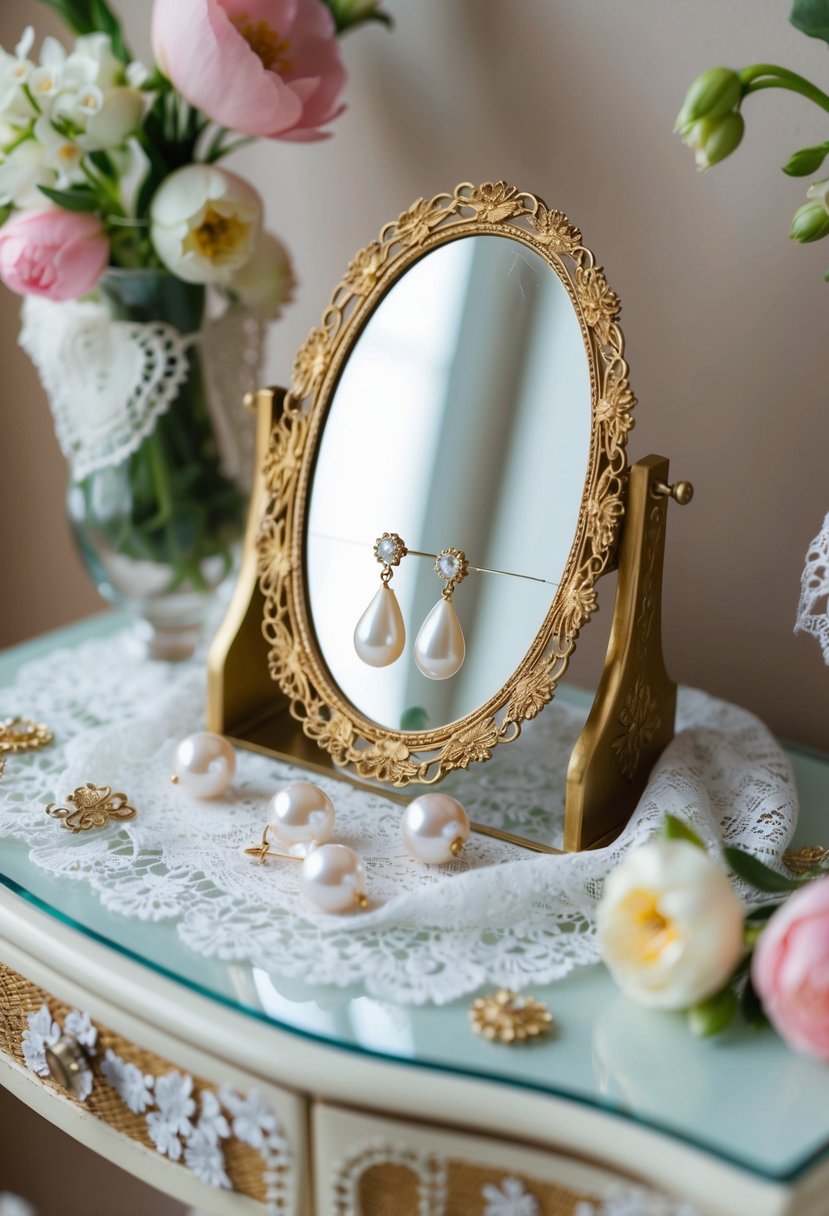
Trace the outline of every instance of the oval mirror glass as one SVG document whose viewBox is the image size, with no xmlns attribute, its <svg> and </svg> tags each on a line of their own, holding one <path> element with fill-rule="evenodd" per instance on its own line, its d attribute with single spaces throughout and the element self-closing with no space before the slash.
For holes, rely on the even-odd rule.
<svg viewBox="0 0 829 1216">
<path fill-rule="evenodd" d="M 372 312 L 343 365 L 324 420 L 307 503 L 305 562 L 308 611 L 321 658 L 341 692 L 362 716 L 391 731 L 431 731 L 462 718 L 495 696 L 521 663 L 541 629 L 570 558 L 588 475 L 592 427 L 591 375 L 585 336 L 568 287 L 547 259 L 514 236 L 487 234 L 464 236 L 431 249 L 405 271 Z M 449 547 L 463 551 L 471 568 L 451 597 L 466 643 L 465 661 L 454 676 L 439 680 L 425 677 L 414 662 L 414 646 L 421 624 L 440 599 L 444 582 L 435 570 L 434 555 Z M 395 662 L 379 668 L 363 662 L 354 647 L 354 627 L 382 584 L 374 544 L 385 531 L 399 534 L 409 550 L 390 580 L 405 622 L 406 644 Z"/>
</svg>

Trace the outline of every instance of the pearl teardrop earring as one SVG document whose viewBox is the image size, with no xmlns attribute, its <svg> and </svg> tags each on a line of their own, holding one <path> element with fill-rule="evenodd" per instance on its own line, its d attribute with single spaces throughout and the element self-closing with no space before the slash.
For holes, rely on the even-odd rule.
<svg viewBox="0 0 829 1216">
<path fill-rule="evenodd" d="M 375 541 L 374 552 L 375 558 L 384 567 L 381 574 L 381 586 L 360 618 L 354 632 L 354 647 L 361 660 L 368 665 L 375 667 L 383 667 L 394 663 L 402 654 L 406 639 L 404 622 L 396 595 L 389 585 L 393 575 L 393 568 L 398 566 L 408 551 L 400 536 L 393 532 L 385 532 Z"/>
<path fill-rule="evenodd" d="M 414 648 L 415 663 L 423 675 L 432 680 L 443 680 L 455 675 L 462 665 L 465 657 L 465 638 L 452 601 L 453 590 L 468 574 L 468 562 L 463 550 L 448 548 L 438 553 L 434 569 L 445 582 L 441 598 L 426 617 L 418 633 Z"/>
</svg>

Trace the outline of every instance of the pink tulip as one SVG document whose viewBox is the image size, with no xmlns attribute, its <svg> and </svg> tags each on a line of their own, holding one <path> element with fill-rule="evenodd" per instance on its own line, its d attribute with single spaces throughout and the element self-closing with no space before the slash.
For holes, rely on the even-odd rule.
<svg viewBox="0 0 829 1216">
<path fill-rule="evenodd" d="M 109 242 L 99 219 L 89 214 L 55 208 L 41 211 L 23 211 L 13 216 L 0 230 L 0 278 L 6 286 L 17 293 L 42 295 L 56 301 L 78 298 L 94 287 L 107 265 L 109 258 Z"/>
<path fill-rule="evenodd" d="M 829 1062 L 829 878 L 821 878 L 795 892 L 771 918 L 760 937 L 752 962 L 752 978 L 766 1014 L 780 1035 L 794 1049 Z"/>
<path fill-rule="evenodd" d="M 337 45 L 333 17 L 322 0 L 155 0 L 152 25 L 153 49 L 160 68 L 190 103 L 223 127 L 247 135 L 305 142 L 326 137 L 319 128 L 339 115 L 344 107 L 337 104 L 346 80 Z"/>
</svg>

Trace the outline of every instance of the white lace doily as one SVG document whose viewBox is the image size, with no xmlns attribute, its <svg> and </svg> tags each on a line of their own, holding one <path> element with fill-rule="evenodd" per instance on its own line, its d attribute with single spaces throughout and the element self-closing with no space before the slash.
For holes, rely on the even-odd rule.
<svg viewBox="0 0 829 1216">
<path fill-rule="evenodd" d="M 593 914 L 603 877 L 625 852 L 658 829 L 667 811 L 682 816 L 713 846 L 723 841 L 778 861 L 794 830 L 798 806 L 789 761 L 763 725 L 746 712 L 694 690 L 680 690 L 677 737 L 664 754 L 628 827 L 613 846 L 577 855 L 540 855 L 475 834 L 459 861 L 435 871 L 412 862 L 401 845 L 399 804 L 332 778 L 318 778 L 338 809 L 336 839 L 353 846 L 365 857 L 372 906 L 364 913 L 333 919 L 308 907 L 297 890 L 298 865 L 273 861 L 261 867 L 242 851 L 260 838 L 268 800 L 280 782 L 297 778 L 299 770 L 259 755 L 242 751 L 234 788 L 224 800 L 198 803 L 168 781 L 174 744 L 201 724 L 205 688 L 202 665 L 155 665 L 134 655 L 128 634 L 117 634 L 28 663 L 13 686 L 0 691 L 0 717 L 20 714 L 45 723 L 55 734 L 54 746 L 10 757 L 0 784 L 0 836 L 26 840 L 32 863 L 63 879 L 86 882 L 112 912 L 146 921 L 174 921 L 182 942 L 205 957 L 252 963 L 273 974 L 322 985 L 362 984 L 370 994 L 400 1002 L 447 1002 L 488 983 L 517 988 L 557 980 L 577 965 L 597 961 Z M 456 777 L 455 787 L 474 819 L 554 843 L 561 840 L 565 764 L 585 715 L 555 701 L 515 744 L 498 749 L 493 760 Z M 126 792 L 138 812 L 134 820 L 74 837 L 44 813 L 44 807 L 89 781 Z"/>
<path fill-rule="evenodd" d="M 104 299 L 57 302 L 29 295 L 23 303 L 20 344 L 37 368 L 51 406 L 58 441 L 77 481 L 100 469 L 117 466 L 135 452 L 173 402 L 189 371 L 188 353 L 195 344 L 201 349 L 209 404 L 225 475 L 246 484 L 252 464 L 253 425 L 251 416 L 242 410 L 243 395 L 261 385 L 267 323 L 255 312 L 235 304 L 207 320 L 199 334 L 185 336 L 169 323 L 113 320 Z"/>
<path fill-rule="evenodd" d="M 795 631 L 810 634 L 816 638 L 820 645 L 825 663 L 829 666 L 829 513 L 827 513 L 821 530 L 809 547 L 801 582 L 801 595 L 798 607 Z"/>
</svg>

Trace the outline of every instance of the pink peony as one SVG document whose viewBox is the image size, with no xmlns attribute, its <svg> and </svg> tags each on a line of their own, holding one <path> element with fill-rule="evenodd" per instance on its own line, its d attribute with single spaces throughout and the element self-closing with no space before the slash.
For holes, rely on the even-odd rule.
<svg viewBox="0 0 829 1216">
<path fill-rule="evenodd" d="M 795 892 L 772 917 L 760 937 L 752 962 L 752 978 L 766 1014 L 782 1038 L 794 1049 L 829 1062 L 829 878 L 822 878 Z"/>
<path fill-rule="evenodd" d="M 160 68 L 191 104 L 225 128 L 247 135 L 303 141 L 325 138 L 319 128 L 339 115 L 344 107 L 337 104 L 346 80 L 337 45 L 333 16 L 322 0 L 155 0 L 152 24 L 153 49 Z"/>
<path fill-rule="evenodd" d="M 0 230 L 0 277 L 7 287 L 18 293 L 42 295 L 56 301 L 78 298 L 94 287 L 107 265 L 109 258 L 109 242 L 99 219 L 89 214 L 55 208 L 41 211 L 23 211 L 13 216 Z"/>
</svg>

